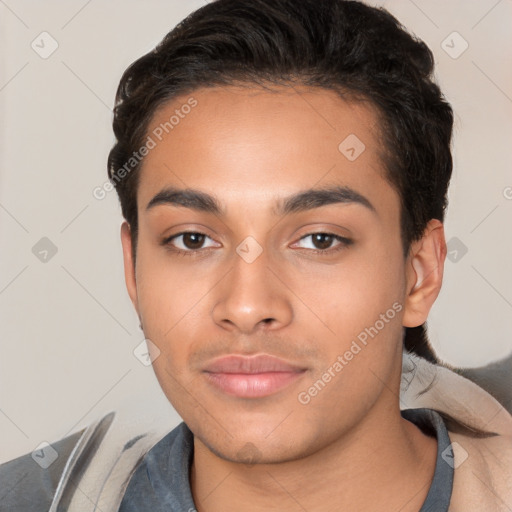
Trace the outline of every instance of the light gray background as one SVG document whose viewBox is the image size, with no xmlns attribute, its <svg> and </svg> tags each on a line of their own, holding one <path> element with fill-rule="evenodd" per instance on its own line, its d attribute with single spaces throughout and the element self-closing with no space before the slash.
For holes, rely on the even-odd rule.
<svg viewBox="0 0 512 512">
<path fill-rule="evenodd" d="M 124 286 L 119 228 L 122 220 L 115 191 L 100 201 L 91 192 L 106 181 L 106 158 L 113 141 L 111 126 L 113 98 L 121 74 L 132 61 L 148 51 L 187 14 L 205 3 L 201 0 L 188 1 L 166 0 L 56 1 L 0 0 L 0 246 L 0 341 L 0 462 L 33 450 L 43 441 L 51 442 L 73 432 L 122 403 L 149 400 L 168 408 L 170 417 L 180 420 L 167 404 L 150 367 L 144 366 L 132 352 L 144 340 Z M 430 337 L 441 358 L 454 365 L 475 366 L 502 358 L 512 351 L 512 240 L 510 227 L 512 216 L 512 65 L 512 0 L 392 0 L 372 3 L 385 6 L 431 47 L 436 57 L 438 79 L 456 114 L 454 150 L 455 165 L 446 230 L 450 251 L 458 250 L 458 261 L 447 261 L 444 287 L 429 320 Z M 31 250 L 45 236 L 57 247 L 57 253 L 43 262 Z M 45 60 L 30 45 L 42 52 L 50 50 L 51 39 L 39 35 L 46 30 L 58 44 L 57 50 Z M 470 46 L 454 59 L 466 42 Z"/>
</svg>

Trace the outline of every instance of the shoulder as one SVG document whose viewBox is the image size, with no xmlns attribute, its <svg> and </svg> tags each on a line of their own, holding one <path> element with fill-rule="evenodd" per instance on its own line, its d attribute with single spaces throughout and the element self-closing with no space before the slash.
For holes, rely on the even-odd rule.
<svg viewBox="0 0 512 512">
<path fill-rule="evenodd" d="M 17 510 L 28 512 L 46 510 L 73 510 L 85 512 L 118 510 L 125 487 L 138 464 L 148 451 L 176 426 L 180 419 L 172 410 L 164 394 L 156 396 L 154 392 L 141 386 L 140 390 L 119 403 L 117 409 L 99 417 L 86 425 L 84 429 L 51 444 L 58 457 L 44 468 L 35 461 L 44 457 L 46 453 L 31 453 L 0 465 L 0 512 Z"/>
<path fill-rule="evenodd" d="M 450 432 L 451 446 L 453 450 L 454 481 L 452 497 L 453 511 L 464 510 L 470 510 L 491 512 L 512 511 L 512 435 L 508 434 L 481 438 L 477 438 L 460 433 Z"/>
<path fill-rule="evenodd" d="M 121 512 L 133 512 L 143 510 L 162 511 L 171 504 L 177 509 L 184 510 L 194 509 L 194 505 L 190 490 L 189 475 L 193 453 L 193 435 L 186 425 L 182 422 L 152 447 L 139 462 L 132 475 L 125 490 L 119 510 Z"/>
<path fill-rule="evenodd" d="M 403 367 L 400 395 L 401 403 L 408 408 L 426 408 L 435 410 L 443 416 L 451 443 L 441 455 L 445 462 L 454 468 L 453 488 L 450 512 L 506 512 L 512 511 L 512 416 L 498 400 L 474 382 L 446 367 L 433 364 L 412 354 L 404 352 Z M 487 431 L 490 435 L 484 436 Z"/>
<path fill-rule="evenodd" d="M 21 456 L 0 465 L 0 511 L 22 510 L 27 512 L 44 510 L 49 508 L 67 461 L 83 432 L 82 430 L 55 442 L 42 447 L 35 451 Z"/>
</svg>

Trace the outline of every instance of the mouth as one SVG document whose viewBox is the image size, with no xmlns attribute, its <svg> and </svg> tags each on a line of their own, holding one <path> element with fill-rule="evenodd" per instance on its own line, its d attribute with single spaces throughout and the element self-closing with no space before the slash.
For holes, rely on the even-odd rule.
<svg viewBox="0 0 512 512">
<path fill-rule="evenodd" d="M 231 355 L 222 357 L 211 362 L 205 367 L 203 371 L 209 383 L 224 393 L 242 398 L 261 398 L 277 393 L 300 378 L 307 370 L 275 357 L 267 355 L 246 356 L 236 355 Z"/>
</svg>

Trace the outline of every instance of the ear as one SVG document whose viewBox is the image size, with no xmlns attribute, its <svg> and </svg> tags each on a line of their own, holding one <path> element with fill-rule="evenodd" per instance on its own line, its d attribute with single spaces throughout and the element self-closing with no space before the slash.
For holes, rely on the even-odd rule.
<svg viewBox="0 0 512 512">
<path fill-rule="evenodd" d="M 124 268 L 125 281 L 128 293 L 136 311 L 139 316 L 137 295 L 135 266 L 133 261 L 131 231 L 130 226 L 125 220 L 121 226 L 121 240 L 123 252 Z"/>
<path fill-rule="evenodd" d="M 406 293 L 403 320 L 403 327 L 415 327 L 423 324 L 426 320 L 429 312 L 441 289 L 445 259 L 447 252 L 443 223 L 436 219 L 432 219 L 428 223 L 421 239 L 411 244 L 411 248 L 406 263 Z"/>
</svg>

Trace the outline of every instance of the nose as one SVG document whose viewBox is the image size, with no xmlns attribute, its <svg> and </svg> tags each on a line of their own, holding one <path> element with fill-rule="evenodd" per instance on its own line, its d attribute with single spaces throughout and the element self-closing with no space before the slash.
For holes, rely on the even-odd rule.
<svg viewBox="0 0 512 512">
<path fill-rule="evenodd" d="M 282 328 L 291 322 L 293 315 L 292 305 L 290 301 L 291 292 L 278 277 L 279 272 L 271 267 L 264 251 L 256 260 L 249 263 L 236 254 L 234 258 L 234 265 L 232 269 L 216 288 L 217 295 L 215 304 L 212 311 L 213 319 L 216 324 L 229 331 L 239 331 L 239 333 L 249 334 L 261 329 L 272 330 Z"/>
</svg>

